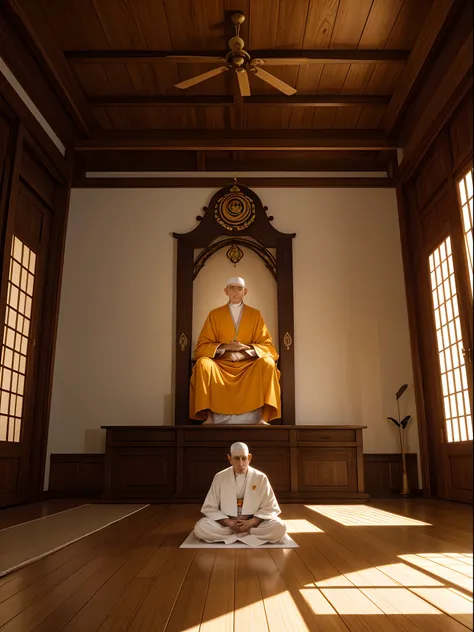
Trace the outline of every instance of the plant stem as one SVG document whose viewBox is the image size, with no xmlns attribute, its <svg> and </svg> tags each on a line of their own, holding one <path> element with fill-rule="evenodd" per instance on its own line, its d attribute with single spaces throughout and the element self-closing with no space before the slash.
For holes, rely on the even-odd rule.
<svg viewBox="0 0 474 632">
<path fill-rule="evenodd" d="M 399 432 L 400 444 L 402 460 L 402 472 L 404 473 L 406 472 L 405 463 L 404 445 L 403 440 L 403 430 L 401 426 L 401 421 L 400 410 L 399 399 L 397 399 L 398 419 L 400 425 L 399 426 Z"/>
</svg>

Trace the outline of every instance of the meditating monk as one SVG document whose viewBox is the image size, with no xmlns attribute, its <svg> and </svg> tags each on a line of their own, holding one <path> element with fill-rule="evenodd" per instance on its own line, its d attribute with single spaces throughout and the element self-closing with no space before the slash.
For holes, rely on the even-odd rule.
<svg viewBox="0 0 474 632">
<path fill-rule="evenodd" d="M 229 300 L 227 304 L 211 311 L 204 324 L 194 351 L 195 362 L 190 385 L 190 416 L 207 424 L 259 424 L 268 425 L 268 421 L 281 417 L 279 373 L 275 363 L 278 355 L 260 311 L 245 304 L 244 299 L 248 291 L 243 278 L 234 277 L 229 279 L 224 291 Z"/>
<path fill-rule="evenodd" d="M 278 516 L 281 512 L 268 478 L 265 474 L 249 466 L 252 457 L 246 444 L 239 442 L 232 444 L 228 458 L 231 466 L 215 475 L 212 484 L 200 512 L 205 516 L 196 523 L 194 530 L 196 537 L 207 542 L 215 542 L 222 541 L 228 545 L 238 540 L 253 547 L 269 542 L 274 543 L 279 542 L 286 536 L 286 526 Z"/>
</svg>

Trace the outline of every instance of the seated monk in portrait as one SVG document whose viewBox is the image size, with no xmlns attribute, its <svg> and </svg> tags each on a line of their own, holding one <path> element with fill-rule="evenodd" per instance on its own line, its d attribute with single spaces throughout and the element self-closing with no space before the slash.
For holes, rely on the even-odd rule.
<svg viewBox="0 0 474 632">
<path fill-rule="evenodd" d="M 274 543 L 279 542 L 286 536 L 286 525 L 278 516 L 281 512 L 270 482 L 265 474 L 249 466 L 252 457 L 246 444 L 237 441 L 231 446 L 228 458 L 231 467 L 216 473 L 201 510 L 205 517 L 199 520 L 194 527 L 194 533 L 197 538 L 210 543 L 222 541 L 226 544 L 232 544 L 238 540 L 252 547 L 259 546 L 267 542 Z"/>
<path fill-rule="evenodd" d="M 235 277 L 228 280 L 225 292 L 229 299 L 228 303 L 210 312 L 201 331 L 194 353 L 196 361 L 191 378 L 190 391 L 190 416 L 207 424 L 259 424 L 268 425 L 268 421 L 281 417 L 281 403 L 279 378 L 280 373 L 275 364 L 278 355 L 260 311 L 243 303 L 247 292 L 244 279 Z"/>
</svg>

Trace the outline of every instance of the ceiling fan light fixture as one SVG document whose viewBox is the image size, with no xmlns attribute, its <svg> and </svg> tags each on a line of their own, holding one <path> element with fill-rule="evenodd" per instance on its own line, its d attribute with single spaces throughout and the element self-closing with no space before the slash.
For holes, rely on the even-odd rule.
<svg viewBox="0 0 474 632">
<path fill-rule="evenodd" d="M 267 61 L 277 66 L 279 60 L 276 57 L 269 60 L 257 58 L 253 60 L 249 53 L 244 49 L 245 43 L 243 39 L 239 36 L 240 26 L 245 20 L 245 16 L 241 13 L 232 13 L 231 20 L 235 29 L 235 36 L 229 40 L 229 51 L 225 57 L 225 65 L 176 84 L 178 88 L 185 89 L 200 83 L 232 68 L 235 70 L 241 95 L 243 97 L 250 96 L 250 89 L 247 71 L 248 70 L 254 74 L 260 79 L 288 96 L 295 94 L 298 91 L 288 84 L 269 73 L 265 71 L 262 67 Z M 280 60 L 287 63 L 295 63 L 293 59 Z M 199 56 L 191 57 L 192 60 L 199 59 Z M 308 60 L 301 58 L 303 62 Z"/>
<path fill-rule="evenodd" d="M 245 45 L 245 43 L 243 39 L 237 36 L 235 36 L 230 39 L 228 43 L 229 44 L 229 48 L 234 52 L 239 52 L 243 50 Z"/>
</svg>

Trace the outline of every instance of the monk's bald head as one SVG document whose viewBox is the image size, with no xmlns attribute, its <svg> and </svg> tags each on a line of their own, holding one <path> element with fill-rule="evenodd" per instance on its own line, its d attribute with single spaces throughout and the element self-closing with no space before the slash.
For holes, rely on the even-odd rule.
<svg viewBox="0 0 474 632">
<path fill-rule="evenodd" d="M 230 454 L 231 456 L 238 455 L 247 455 L 249 454 L 249 450 L 248 446 L 244 443 L 240 442 L 236 442 L 231 445 L 230 450 Z"/>
<path fill-rule="evenodd" d="M 244 474 L 247 472 L 252 456 L 249 451 L 248 447 L 245 443 L 237 442 L 232 444 L 230 448 L 230 454 L 228 454 L 228 458 L 229 462 L 232 466 L 235 474 Z"/>
</svg>

